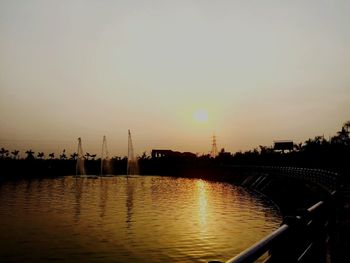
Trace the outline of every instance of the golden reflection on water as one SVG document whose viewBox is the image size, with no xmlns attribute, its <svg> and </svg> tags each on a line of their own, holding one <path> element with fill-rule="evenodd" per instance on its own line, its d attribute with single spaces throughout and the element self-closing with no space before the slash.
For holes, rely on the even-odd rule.
<svg viewBox="0 0 350 263">
<path fill-rule="evenodd" d="M 207 193 L 205 187 L 205 182 L 201 180 L 198 180 L 196 183 L 198 199 L 198 212 L 199 210 L 198 216 L 200 224 L 200 228 L 201 232 L 205 232 L 206 231 L 207 215 Z"/>
<path fill-rule="evenodd" d="M 50 260 L 89 261 L 93 260 L 120 262 L 207 262 L 214 259 L 224 261 L 230 258 L 258 240 L 280 225 L 280 217 L 275 208 L 258 196 L 238 187 L 224 183 L 209 182 L 204 180 L 149 176 L 130 177 L 120 176 L 94 179 L 67 177 L 51 179 L 24 181 L 0 184 L 0 217 L 2 221 L 0 232 L 4 241 L 0 244 L 0 259 L 6 259 L 10 261 L 46 261 Z"/>
</svg>

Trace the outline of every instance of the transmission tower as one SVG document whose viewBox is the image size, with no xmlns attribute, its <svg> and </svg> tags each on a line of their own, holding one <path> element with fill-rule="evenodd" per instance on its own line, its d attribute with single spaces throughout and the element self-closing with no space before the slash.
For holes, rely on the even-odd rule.
<svg viewBox="0 0 350 263">
<path fill-rule="evenodd" d="M 138 165 L 137 160 L 134 155 L 134 150 L 131 135 L 130 130 L 128 130 L 128 153 L 127 170 L 127 175 L 134 175 L 138 174 Z"/>
<path fill-rule="evenodd" d="M 84 153 L 82 147 L 82 142 L 80 136 L 78 139 L 78 147 L 77 156 L 76 171 L 76 175 L 85 175 L 84 158 Z"/>
<path fill-rule="evenodd" d="M 216 142 L 216 138 L 215 133 L 212 137 L 212 149 L 210 154 L 212 158 L 215 158 L 217 156 L 218 152 Z"/>
<path fill-rule="evenodd" d="M 107 144 L 106 136 L 103 136 L 102 150 L 101 155 L 101 175 L 102 175 L 104 170 L 108 170 L 109 162 L 109 155 L 108 151 Z"/>
</svg>

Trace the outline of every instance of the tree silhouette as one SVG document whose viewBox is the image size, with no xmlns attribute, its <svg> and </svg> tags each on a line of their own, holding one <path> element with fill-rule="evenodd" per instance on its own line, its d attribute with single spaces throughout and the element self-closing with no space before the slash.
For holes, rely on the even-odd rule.
<svg viewBox="0 0 350 263">
<path fill-rule="evenodd" d="M 90 155 L 91 157 L 90 152 L 89 154 L 88 152 L 84 155 L 86 160 L 89 160 Z"/>
<path fill-rule="evenodd" d="M 346 121 L 343 125 L 343 126 L 346 130 L 347 131 L 349 132 L 350 126 L 350 120 Z"/>
<path fill-rule="evenodd" d="M 0 158 L 3 158 L 8 157 L 9 153 L 9 151 L 4 148 L 1 148 L 0 151 Z"/>
<path fill-rule="evenodd" d="M 346 125 L 344 125 L 348 123 L 347 121 L 342 127 L 340 131 L 338 131 L 336 136 L 332 137 L 331 142 L 335 144 L 343 144 L 347 145 L 350 144 L 350 139 L 349 135 L 348 126 Z"/>
<path fill-rule="evenodd" d="M 301 141 L 300 143 L 296 144 L 293 145 L 293 149 L 296 151 L 301 151 L 302 149 L 302 145 L 303 145 Z"/>
<path fill-rule="evenodd" d="M 43 159 L 45 154 L 43 153 L 45 152 L 38 152 L 37 156 L 39 159 Z"/>
<path fill-rule="evenodd" d="M 49 156 L 51 160 L 54 159 L 55 156 L 54 153 L 50 153 Z"/>
<path fill-rule="evenodd" d="M 146 151 L 144 151 L 141 156 L 138 157 L 139 160 L 149 160 L 151 157 L 147 155 Z"/>
<path fill-rule="evenodd" d="M 17 150 L 15 150 L 10 153 L 12 154 L 14 159 L 16 159 L 20 156 L 17 155 L 19 155 L 19 151 Z"/>
<path fill-rule="evenodd" d="M 25 152 L 27 155 L 26 159 L 29 159 L 27 160 L 31 159 L 35 159 L 34 154 L 34 150 L 33 152 L 30 148 L 30 150 L 28 150 Z"/>
<path fill-rule="evenodd" d="M 325 136 L 315 136 L 314 139 L 311 139 L 311 138 L 305 141 L 304 145 L 302 145 L 302 149 L 306 151 L 314 151 L 321 148 L 323 146 L 328 144 L 327 140 L 323 137 Z"/>
<path fill-rule="evenodd" d="M 272 147 L 265 146 L 259 145 L 260 150 L 260 154 L 269 154 L 273 152 L 274 151 Z"/>
<path fill-rule="evenodd" d="M 74 153 L 70 155 L 70 160 L 76 160 L 78 156 L 78 155 L 75 151 Z"/>
<path fill-rule="evenodd" d="M 62 160 L 66 160 L 67 158 L 66 154 L 65 153 L 66 149 L 65 151 L 65 148 L 60 156 L 61 161 Z"/>
</svg>

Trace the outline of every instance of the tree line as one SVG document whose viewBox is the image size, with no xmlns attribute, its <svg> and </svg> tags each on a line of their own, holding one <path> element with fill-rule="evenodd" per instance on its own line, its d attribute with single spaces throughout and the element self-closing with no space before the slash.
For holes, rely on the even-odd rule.
<svg viewBox="0 0 350 263">
<path fill-rule="evenodd" d="M 350 172 L 350 121 L 346 121 L 336 134 L 328 139 L 323 136 L 316 136 L 301 143 L 294 144 L 293 149 L 287 152 L 282 152 L 277 150 L 272 146 L 264 146 L 260 145 L 254 149 L 243 152 L 241 151 L 231 154 L 222 149 L 214 159 L 208 154 L 200 155 L 188 154 L 169 156 L 163 156 L 159 158 L 153 158 L 145 152 L 138 158 L 141 173 L 146 174 L 158 174 L 179 173 L 184 170 L 189 169 L 207 169 L 210 167 L 214 167 L 229 165 L 258 165 L 287 166 L 306 167 L 328 169 L 340 172 Z M 64 150 L 56 156 L 54 152 L 47 155 L 43 152 L 35 152 L 30 149 L 25 151 L 26 157 L 19 158 L 19 150 L 15 150 L 11 151 L 2 147 L 0 150 L 0 160 L 2 167 L 0 170 L 5 170 L 6 173 L 11 173 L 15 163 L 20 163 L 20 166 L 34 168 L 42 171 L 42 173 L 49 172 L 54 172 L 58 174 L 64 170 L 64 174 L 72 174 L 78 157 L 76 152 L 69 154 Z M 86 152 L 84 155 L 85 163 L 90 169 L 91 173 L 98 172 L 101 158 L 96 158 L 97 154 Z M 126 170 L 127 157 L 122 157 L 115 156 L 110 159 L 112 170 L 117 174 L 122 173 Z M 21 171 L 26 171 L 24 167 Z"/>
</svg>

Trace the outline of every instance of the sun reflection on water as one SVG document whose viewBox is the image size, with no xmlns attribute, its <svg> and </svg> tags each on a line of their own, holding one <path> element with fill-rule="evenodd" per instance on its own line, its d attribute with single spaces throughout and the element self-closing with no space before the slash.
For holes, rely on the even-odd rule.
<svg viewBox="0 0 350 263">
<path fill-rule="evenodd" d="M 28 183 L 24 181 L 16 184 L 4 184 L 0 189 L 0 217 L 2 221 L 0 231 L 5 241 L 0 249 L 0 258 L 13 252 L 9 258 L 19 262 L 32 262 L 49 260 L 53 258 L 63 261 L 85 261 L 98 260 L 124 262 L 163 262 L 207 262 L 214 259 L 224 261 L 246 248 L 280 225 L 280 217 L 273 208 L 267 205 L 258 197 L 241 188 L 228 184 L 211 182 L 198 179 L 193 179 L 147 176 L 129 177 L 119 176 L 116 177 L 92 179 L 68 177 L 55 179 L 35 180 Z M 19 255 L 16 251 L 27 251 Z"/>
<path fill-rule="evenodd" d="M 201 180 L 198 180 L 196 183 L 198 199 L 198 217 L 199 221 L 200 229 L 201 232 L 205 232 L 207 223 L 207 195 L 205 182 Z"/>
</svg>

